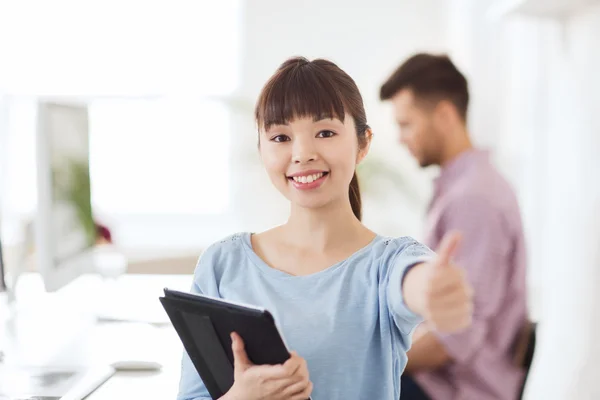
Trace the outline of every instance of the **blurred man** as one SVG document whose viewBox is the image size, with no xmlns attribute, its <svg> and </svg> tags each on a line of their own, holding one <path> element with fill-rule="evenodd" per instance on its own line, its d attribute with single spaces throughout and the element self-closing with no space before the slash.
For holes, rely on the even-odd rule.
<svg viewBox="0 0 600 400">
<path fill-rule="evenodd" d="M 459 230 L 463 237 L 456 261 L 463 266 L 474 289 L 474 318 L 471 327 L 459 334 L 441 335 L 425 322 L 415 333 L 412 347 L 408 354 L 408 364 L 402 378 L 401 400 L 516 400 L 524 373 L 512 363 L 512 347 L 527 318 L 526 298 L 525 249 L 519 207 L 512 189 L 491 163 L 487 152 L 472 146 L 466 124 L 469 99 L 467 80 L 447 56 L 419 54 L 410 58 L 393 73 L 381 88 L 380 99 L 391 101 L 400 131 L 400 140 L 423 167 L 438 165 L 442 170 L 435 182 L 434 195 L 428 210 L 426 243 L 434 249 L 447 231 Z"/>
</svg>

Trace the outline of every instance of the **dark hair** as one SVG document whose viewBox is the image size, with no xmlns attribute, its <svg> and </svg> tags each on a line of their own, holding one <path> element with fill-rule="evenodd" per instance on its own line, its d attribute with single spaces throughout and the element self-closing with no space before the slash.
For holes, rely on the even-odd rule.
<svg viewBox="0 0 600 400">
<path fill-rule="evenodd" d="M 322 59 L 309 60 L 303 57 L 294 57 L 285 61 L 277 70 L 264 86 L 256 104 L 255 116 L 259 129 L 267 129 L 272 125 L 285 124 L 296 118 L 311 117 L 315 119 L 336 118 L 343 122 L 346 114 L 350 114 L 354 120 L 360 149 L 366 145 L 367 140 L 366 133 L 369 128 L 366 121 L 366 115 L 361 94 L 353 79 L 333 62 Z M 350 184 L 349 191 L 350 202 L 354 214 L 360 220 L 362 216 L 362 204 L 358 180 L 355 172 Z"/>
<path fill-rule="evenodd" d="M 402 64 L 388 79 L 382 86 L 380 90 L 380 100 L 388 100 L 404 89 L 411 89 L 417 99 L 433 101 L 448 100 L 454 105 L 462 118 L 466 121 L 469 99 L 467 80 L 447 55 L 436 55 L 420 53 L 411 57 Z"/>
</svg>

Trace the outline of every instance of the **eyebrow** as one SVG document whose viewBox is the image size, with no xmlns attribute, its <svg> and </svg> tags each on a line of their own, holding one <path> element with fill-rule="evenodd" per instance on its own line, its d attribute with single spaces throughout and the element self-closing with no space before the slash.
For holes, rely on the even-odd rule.
<svg viewBox="0 0 600 400">
<path fill-rule="evenodd" d="M 317 123 L 318 122 L 324 121 L 343 124 L 343 121 L 340 120 L 336 117 L 321 117 L 315 116 L 317 117 L 313 117 L 313 122 Z"/>
<path fill-rule="evenodd" d="M 339 123 L 343 124 L 342 120 L 341 122 L 337 117 L 328 117 L 314 116 L 312 120 L 315 123 L 323 121 L 338 123 Z M 283 123 L 272 123 L 264 130 L 268 130 L 274 126 L 289 126 L 291 121 L 287 121 Z"/>
</svg>

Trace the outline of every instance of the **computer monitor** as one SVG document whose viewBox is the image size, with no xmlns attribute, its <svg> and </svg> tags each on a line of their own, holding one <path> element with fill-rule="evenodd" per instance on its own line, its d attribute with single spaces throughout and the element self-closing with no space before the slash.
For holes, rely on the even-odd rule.
<svg viewBox="0 0 600 400">
<path fill-rule="evenodd" d="M 0 292 L 5 292 L 7 289 L 5 277 L 5 269 L 3 253 L 2 249 L 2 245 L 1 232 L 0 234 Z"/>
<path fill-rule="evenodd" d="M 94 271 L 94 261 L 92 249 L 96 241 L 97 231 L 92 210 L 89 153 L 89 123 L 88 108 L 86 104 L 37 101 L 37 150 L 36 154 L 37 166 L 37 209 L 35 221 L 35 239 L 36 269 L 41 274 L 46 291 L 51 292 L 59 289 L 83 274 Z"/>
<path fill-rule="evenodd" d="M 5 167 L 4 162 L 6 157 L 7 117 L 7 105 L 4 96 L 0 91 L 0 293 L 6 292 L 7 288 L 5 274 L 6 274 L 5 270 L 4 257 L 2 247 L 2 200 L 4 184 Z"/>
</svg>

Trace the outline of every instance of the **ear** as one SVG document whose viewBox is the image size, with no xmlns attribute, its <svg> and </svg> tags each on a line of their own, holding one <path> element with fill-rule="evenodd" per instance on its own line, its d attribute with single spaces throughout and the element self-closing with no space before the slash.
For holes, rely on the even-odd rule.
<svg viewBox="0 0 600 400">
<path fill-rule="evenodd" d="M 433 121 L 436 127 L 441 128 L 441 131 L 445 131 L 448 126 L 453 126 L 457 116 L 457 112 L 455 107 L 450 101 L 446 100 L 441 100 L 436 106 L 433 112 Z"/>
<path fill-rule="evenodd" d="M 359 149 L 359 150 L 356 161 L 357 165 L 361 163 L 367 155 L 369 151 L 373 136 L 373 133 L 371 129 L 367 129 L 365 133 L 366 139 L 366 143 L 364 147 Z"/>
</svg>

